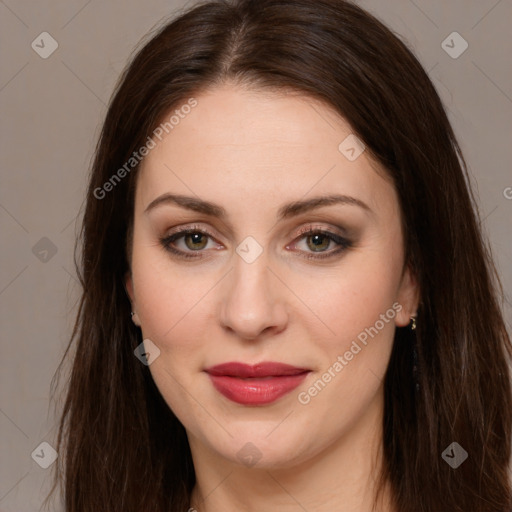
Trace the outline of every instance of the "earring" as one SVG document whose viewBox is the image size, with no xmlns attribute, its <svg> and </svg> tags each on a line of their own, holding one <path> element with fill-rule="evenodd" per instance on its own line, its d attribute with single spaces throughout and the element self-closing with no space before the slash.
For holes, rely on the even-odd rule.
<svg viewBox="0 0 512 512">
<path fill-rule="evenodd" d="M 137 312 L 132 311 L 131 314 L 131 319 L 134 325 L 135 325 L 138 327 L 140 327 L 140 322 L 137 314 L 135 313 Z"/>
<path fill-rule="evenodd" d="M 412 322 L 411 326 L 411 330 L 415 330 L 416 328 L 416 317 L 414 316 L 412 316 L 410 317 Z"/>
</svg>

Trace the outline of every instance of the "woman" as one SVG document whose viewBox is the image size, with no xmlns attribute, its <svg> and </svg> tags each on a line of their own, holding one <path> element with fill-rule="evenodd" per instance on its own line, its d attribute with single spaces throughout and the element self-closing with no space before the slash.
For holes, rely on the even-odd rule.
<svg viewBox="0 0 512 512">
<path fill-rule="evenodd" d="M 438 95 L 424 70 L 406 46 L 375 18 L 351 3 L 338 0 L 239 0 L 204 2 L 166 25 L 139 51 L 122 76 L 108 110 L 92 170 L 83 223 L 80 271 L 83 295 L 73 335 L 76 351 L 59 433 L 59 476 L 64 480 L 66 511 L 287 511 L 472 512 L 511 511 L 512 503 L 510 475 L 512 401 L 509 365 L 512 349 L 500 309 L 501 288 L 488 248 L 483 239 L 463 157 Z"/>
</svg>

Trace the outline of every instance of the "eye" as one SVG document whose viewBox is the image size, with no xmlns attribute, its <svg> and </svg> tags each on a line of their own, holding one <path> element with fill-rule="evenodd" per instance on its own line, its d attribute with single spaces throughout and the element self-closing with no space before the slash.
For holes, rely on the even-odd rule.
<svg viewBox="0 0 512 512">
<path fill-rule="evenodd" d="M 202 256 L 199 254 L 192 254 L 201 252 L 208 247 L 208 238 L 213 238 L 213 235 L 207 231 L 196 227 L 189 227 L 191 228 L 186 228 L 160 239 L 160 242 L 164 249 L 180 257 L 189 258 L 195 258 Z M 181 247 L 179 247 L 181 241 L 182 243 Z"/>
<path fill-rule="evenodd" d="M 301 256 L 309 259 L 322 259 L 336 256 L 347 249 L 352 246 L 352 242 L 345 238 L 337 234 L 324 229 L 314 228 L 310 225 L 302 230 L 297 240 L 305 242 L 305 250 L 303 249 L 300 251 L 308 253 Z M 338 248 L 328 251 L 326 250 L 333 245 L 337 246 Z M 293 242 L 292 247 L 296 246 L 298 242 Z"/>
</svg>

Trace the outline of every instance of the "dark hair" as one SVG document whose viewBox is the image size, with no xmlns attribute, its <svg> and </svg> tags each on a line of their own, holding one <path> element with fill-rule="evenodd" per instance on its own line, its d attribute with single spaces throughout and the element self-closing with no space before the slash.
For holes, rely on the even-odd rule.
<svg viewBox="0 0 512 512">
<path fill-rule="evenodd" d="M 142 340 L 140 330 L 130 322 L 130 303 L 123 284 L 131 263 L 129 255 L 137 165 L 111 186 L 107 197 L 98 198 L 98 192 L 152 135 L 165 113 L 216 84 L 232 83 L 262 90 L 295 91 L 323 101 L 347 120 L 374 160 L 383 167 L 397 190 L 402 215 L 406 261 L 417 277 L 421 293 L 416 330 L 397 328 L 386 378 L 383 431 L 384 461 L 380 483 L 390 482 L 397 512 L 510 512 L 512 495 L 509 471 L 512 427 L 511 344 L 502 315 L 503 290 L 489 248 L 480 231 L 478 210 L 463 156 L 433 84 L 411 51 L 382 23 L 356 5 L 342 0 L 228 0 L 203 2 L 164 26 L 140 49 L 122 75 L 111 100 L 93 162 L 81 234 L 81 258 L 78 269 L 83 292 L 73 333 L 58 372 L 74 340 L 76 348 L 58 435 L 57 478 L 63 478 L 66 512 L 129 511 L 185 511 L 196 479 L 185 430 L 161 396 L 148 370 L 132 353 Z M 468 451 L 469 459 L 454 471 L 440 455 L 454 441 Z M 418 372 L 412 372 L 415 345 Z"/>
</svg>

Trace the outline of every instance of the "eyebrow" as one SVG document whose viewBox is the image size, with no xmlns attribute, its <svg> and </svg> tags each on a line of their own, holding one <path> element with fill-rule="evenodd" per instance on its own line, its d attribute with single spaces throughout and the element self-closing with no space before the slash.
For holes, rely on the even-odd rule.
<svg viewBox="0 0 512 512">
<path fill-rule="evenodd" d="M 279 210 L 277 216 L 278 220 L 282 220 L 322 207 L 336 205 L 348 205 L 360 207 L 370 214 L 374 213 L 367 204 L 356 198 L 346 195 L 335 194 L 331 195 L 313 197 L 309 199 L 291 202 L 282 206 Z M 220 205 L 194 197 L 176 194 L 165 193 L 152 201 L 147 207 L 143 213 L 147 213 L 157 207 L 166 204 L 172 204 L 177 205 L 189 210 L 218 218 L 222 220 L 226 220 L 228 215 L 225 209 Z"/>
</svg>

